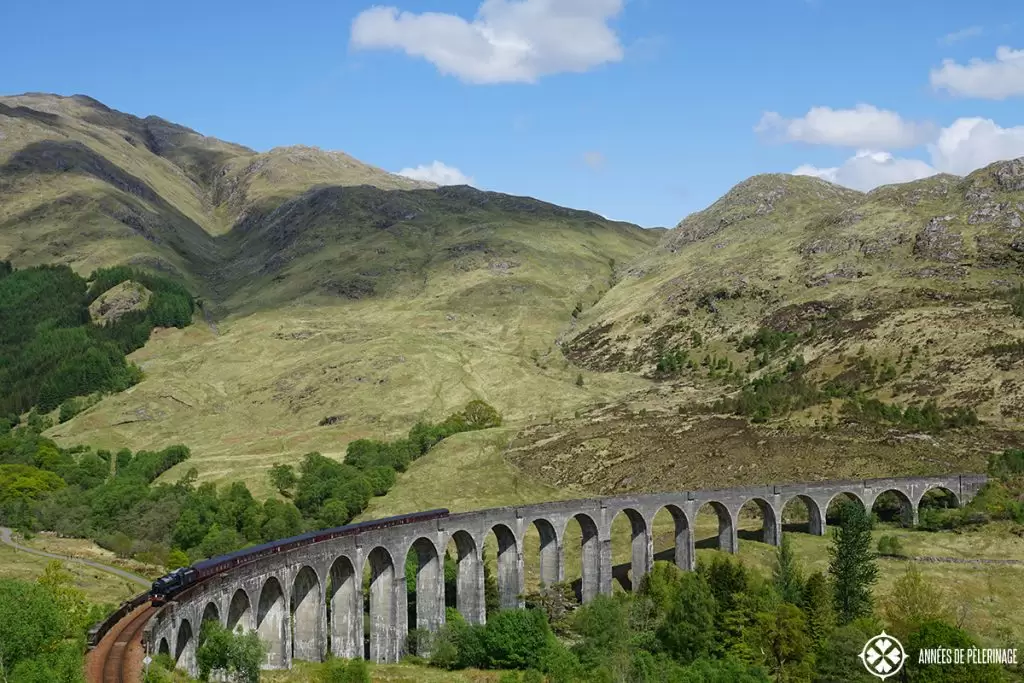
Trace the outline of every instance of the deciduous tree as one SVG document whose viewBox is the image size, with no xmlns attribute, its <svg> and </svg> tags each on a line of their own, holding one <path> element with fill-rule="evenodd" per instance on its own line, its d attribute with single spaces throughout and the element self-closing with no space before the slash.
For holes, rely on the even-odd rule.
<svg viewBox="0 0 1024 683">
<path fill-rule="evenodd" d="M 259 683 L 260 669 L 266 655 L 266 646 L 255 631 L 233 633 L 214 620 L 208 620 L 203 623 L 200 635 L 200 644 L 196 654 L 196 660 L 202 681 L 207 681 L 212 673 L 219 672 L 226 674 L 243 683 Z"/>
<path fill-rule="evenodd" d="M 291 497 L 292 491 L 297 484 L 298 480 L 293 467 L 286 464 L 276 464 L 271 467 L 268 475 L 272 484 L 282 496 Z"/>
<path fill-rule="evenodd" d="M 924 622 L 932 620 L 947 621 L 952 618 L 952 612 L 945 595 L 941 590 L 925 577 L 915 563 L 909 562 L 903 575 L 895 583 L 883 603 L 883 612 L 893 635 L 901 639 L 905 639 Z"/>
</svg>

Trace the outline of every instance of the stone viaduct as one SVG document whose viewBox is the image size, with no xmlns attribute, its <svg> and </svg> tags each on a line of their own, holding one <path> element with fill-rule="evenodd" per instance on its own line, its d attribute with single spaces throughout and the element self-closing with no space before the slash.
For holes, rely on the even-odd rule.
<svg viewBox="0 0 1024 683">
<path fill-rule="evenodd" d="M 695 568 L 693 525 L 698 512 L 707 505 L 718 517 L 717 547 L 733 554 L 738 548 L 737 526 L 740 509 L 751 501 L 761 510 L 763 542 L 776 545 L 781 537 L 783 507 L 795 499 L 806 506 L 810 534 L 825 534 L 825 515 L 832 501 L 845 493 L 870 509 L 881 494 L 891 491 L 900 501 L 903 522 L 916 525 L 922 497 L 933 488 L 947 491 L 959 506 L 969 501 L 986 481 L 985 475 L 963 475 L 836 481 L 610 497 L 481 510 L 313 543 L 244 565 L 189 587 L 159 610 L 145 629 L 147 651 L 172 655 L 179 667 L 196 674 L 195 655 L 200 625 L 210 618 L 230 628 L 255 629 L 268 647 L 265 669 L 289 668 L 293 659 L 321 661 L 329 652 L 338 657 L 367 657 L 376 662 L 396 662 L 405 651 L 409 628 L 436 630 L 445 620 L 444 552 L 452 541 L 457 551 L 456 609 L 471 623 L 485 623 L 483 545 L 490 533 L 496 537 L 498 586 L 502 608 L 523 605 L 525 566 L 523 547 L 526 530 L 535 527 L 540 539 L 539 558 L 530 558 L 543 584 L 565 580 L 565 528 L 574 519 L 581 529 L 581 594 L 584 602 L 612 590 L 612 524 L 619 514 L 625 515 L 631 528 L 631 575 L 635 579 L 650 571 L 654 561 L 652 527 L 656 513 L 668 510 L 675 528 L 674 562 L 683 569 Z M 409 624 L 405 564 L 410 552 L 417 558 L 415 624 Z M 364 623 L 364 571 L 369 567 L 368 630 Z M 363 640 L 369 630 L 368 651 Z"/>
</svg>

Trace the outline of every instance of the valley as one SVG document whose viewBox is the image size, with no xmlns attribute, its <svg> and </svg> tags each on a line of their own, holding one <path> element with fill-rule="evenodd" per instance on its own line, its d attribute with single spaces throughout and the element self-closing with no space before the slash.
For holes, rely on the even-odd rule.
<svg viewBox="0 0 1024 683">
<path fill-rule="evenodd" d="M 149 574 L 297 532 L 442 507 L 457 512 L 565 499 L 775 483 L 990 471 L 996 453 L 1013 463 L 1024 446 L 1024 159 L 997 162 L 963 177 L 944 174 L 862 193 L 815 178 L 782 174 L 755 175 L 670 230 L 645 228 L 541 201 L 462 186 L 439 186 L 383 171 L 342 153 L 301 146 L 259 151 L 209 137 L 163 119 L 122 114 L 89 97 L 32 93 L 0 99 L 0 278 L 27 279 L 57 264 L 76 273 L 87 313 L 82 321 L 40 314 L 39 337 L 76 325 L 84 337 L 120 342 L 126 366 L 113 383 L 36 409 L 1 414 L 0 514 L 97 542 L 37 535 L 34 545 L 135 562 Z M 970 514 L 915 531 L 885 520 L 867 534 L 871 546 L 895 534 L 911 556 L 1022 560 L 1020 473 L 1012 469 Z M 1021 566 L 922 563 L 921 574 L 963 613 L 958 623 L 984 643 L 1004 645 L 1024 637 L 1018 592 Z M 778 607 L 762 591 L 778 562 L 777 550 L 752 538 L 760 519 L 741 517 L 740 567 L 712 546 L 717 522 L 709 515 L 694 519 L 702 579 L 710 585 L 735 570 L 753 623 Z M 374 667 L 375 680 L 497 680 L 495 660 L 483 657 L 441 669 L 406 663 Z M 805 573 L 828 572 L 832 538 L 788 532 Z M 94 603 L 115 603 L 131 592 L 107 578 L 70 565 L 73 584 Z M 884 556 L 873 595 L 887 604 L 909 565 L 905 557 Z M 0 546 L 0 577 L 33 580 L 44 566 Z M 1 371 L 15 374 L 27 364 L 19 343 L 0 336 Z M 580 577 L 582 530 L 566 530 L 566 577 Z M 631 529 L 622 517 L 612 530 L 613 562 L 629 561 Z M 674 542 L 671 518 L 654 520 L 654 551 L 663 560 Z M 60 342 L 38 342 L 53 373 L 88 383 L 59 362 Z M 551 617 L 550 625 L 565 642 L 589 643 L 595 636 Z M 161 292 L 190 299 L 184 313 L 154 311 Z M 304 664 L 265 680 L 296 681 L 319 675 Z M 0 311 L 12 322 L 32 305 L 11 295 Z M 538 566 L 526 568 L 527 591 L 540 591 Z M 536 560 L 541 538 L 525 537 L 523 554 Z M 480 401 L 495 416 L 475 423 L 471 408 Z M 672 575 L 671 590 L 708 591 Z M 480 559 L 497 572 L 492 537 Z M 145 321 L 130 336 L 117 317 Z M 738 632 L 715 622 L 741 652 Z M 858 639 L 876 624 L 859 621 Z M 276 478 L 290 466 L 290 485 Z"/>
<path fill-rule="evenodd" d="M 61 261 L 80 271 L 118 263 L 142 265 L 181 279 L 201 297 L 204 325 L 156 331 L 148 344 L 131 355 L 146 379 L 49 431 L 59 443 L 157 449 L 174 440 L 185 423 L 201 480 L 228 481 L 238 476 L 260 491 L 267 467 L 315 450 L 337 458 L 353 438 L 391 438 L 421 418 L 437 417 L 475 397 L 487 400 L 519 431 L 505 457 L 527 477 L 548 478 L 539 461 L 557 462 L 559 485 L 618 491 L 814 478 L 828 472 L 895 474 L 981 464 L 984 452 L 1017 445 L 1024 390 L 1018 376 L 1024 320 L 1011 309 L 1019 279 L 1024 170 L 1020 161 L 1000 163 L 962 179 L 946 175 L 862 194 L 807 177 L 771 175 L 753 177 L 671 231 L 647 230 L 527 199 L 457 187 L 435 188 L 360 163 L 343 154 L 302 147 L 258 153 L 161 120 L 120 114 L 88 98 L 28 95 L 4 99 L 6 136 L 1 143 L 0 245 L 17 267 Z M 974 411 L 983 427 L 917 439 L 888 434 L 883 420 L 852 420 L 843 409 L 854 395 L 904 407 L 935 400 L 940 408 Z M 744 384 L 779 372 L 797 354 L 804 366 L 777 379 L 783 394 L 794 379 L 826 394 L 762 408 L 762 426 L 715 404 L 744 393 Z M 702 439 L 728 444 L 728 464 L 714 475 L 663 467 L 656 453 L 701 448 Z M 743 338 L 763 331 L 790 336 L 781 349 L 741 348 Z M 641 461 L 652 474 L 629 482 L 607 458 Z M 685 353 L 680 369 L 658 370 L 659 360 Z"/>
</svg>

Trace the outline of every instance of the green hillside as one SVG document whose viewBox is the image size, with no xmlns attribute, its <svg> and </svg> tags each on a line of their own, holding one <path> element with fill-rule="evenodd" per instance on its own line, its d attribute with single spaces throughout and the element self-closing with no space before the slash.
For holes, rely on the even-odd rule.
<svg viewBox="0 0 1024 683">
<path fill-rule="evenodd" d="M 418 419 L 440 419 L 476 397 L 494 405 L 506 420 L 502 457 L 515 473 L 567 490 L 613 491 L 980 467 L 987 452 L 1019 445 L 1024 404 L 1021 268 L 1024 251 L 1024 161 L 1002 162 L 963 178 L 944 175 L 863 194 L 808 177 L 756 175 L 671 230 L 647 230 L 543 202 L 464 187 L 434 187 L 385 172 L 338 152 L 292 146 L 259 153 L 153 117 L 140 118 L 112 110 L 90 98 L 33 94 L 0 99 L 0 255 L 19 268 L 56 261 L 86 276 L 96 268 L 125 263 L 180 280 L 198 297 L 204 325 L 154 330 L 147 345 L 128 356 L 145 373 L 141 382 L 102 400 L 48 433 L 62 443 L 153 449 L 187 440 L 203 479 L 245 478 L 257 492 L 266 492 L 265 468 L 315 450 L 339 459 L 351 439 L 402 436 Z M 475 468 L 470 450 L 456 454 L 463 467 Z"/>
<path fill-rule="evenodd" d="M 261 155 L 247 148 L 205 136 L 154 116 L 142 118 L 118 112 L 86 96 L 61 97 L 43 93 L 0 98 L 0 251 L 20 266 L 57 262 L 71 265 L 81 272 L 122 262 L 170 271 L 199 287 L 209 288 L 208 280 L 231 254 L 215 236 L 228 232 L 252 210 L 264 211 L 316 185 L 349 186 L 367 184 L 386 189 L 414 189 L 428 186 L 363 164 L 343 154 L 308 148 L 282 148 Z"/>
<path fill-rule="evenodd" d="M 573 328 L 576 316 L 612 286 L 621 267 L 655 245 L 660 233 L 530 199 L 460 187 L 437 188 L 368 166 L 344 154 L 305 147 L 278 148 L 263 154 L 211 138 L 155 117 L 140 118 L 116 112 L 89 98 L 32 94 L 0 99 L 0 256 L 20 268 L 45 263 L 65 263 L 84 276 L 103 265 L 130 264 L 180 279 L 199 297 L 207 325 L 154 331 L 147 345 L 129 357 L 146 373 L 142 382 L 109 397 L 51 432 L 64 443 L 88 442 L 110 446 L 157 447 L 186 439 L 203 478 L 243 477 L 264 487 L 263 468 L 278 460 L 296 460 L 311 449 L 340 457 L 349 439 L 403 434 L 420 417 L 438 418 L 476 397 L 492 403 L 515 425 L 614 398 L 647 382 L 633 376 L 596 376 L 578 387 L 576 370 L 559 354 L 556 339 Z"/>
<path fill-rule="evenodd" d="M 674 680 L 700 669 L 707 680 L 771 680 L 746 663 L 770 663 L 776 680 L 808 680 L 812 669 L 844 681 L 861 668 L 854 651 L 883 626 L 904 637 L 920 613 L 941 614 L 960 642 L 1002 646 L 1020 640 L 1022 544 L 1024 448 L 1024 159 L 996 164 L 964 178 L 941 176 L 863 194 L 808 177 L 756 175 L 671 230 L 650 230 L 528 198 L 460 187 L 433 187 L 376 169 L 339 152 L 292 146 L 259 153 L 159 119 L 118 113 L 89 98 L 33 94 L 0 99 L 0 499 L 4 525 L 92 541 L 120 557 L 173 567 L 308 530 L 440 506 L 458 511 L 598 495 L 792 481 L 987 470 L 993 481 L 962 510 L 928 497 L 916 529 L 901 529 L 882 495 L 870 516 L 855 506 L 831 508 L 832 538 L 786 533 L 780 553 L 760 541 L 757 506 L 738 512 L 740 563 L 713 548 L 719 522 L 707 507 L 692 520 L 700 569 L 684 575 L 662 562 L 637 592 L 577 608 L 558 588 L 538 595 L 540 534 L 534 529 L 523 539 L 527 601 L 549 611 L 490 610 L 486 626 L 473 629 L 450 619 L 432 656 L 436 666 L 562 670 L 562 680 L 612 680 L 612 672 L 644 672 L 644 680 Z M 0 605 L 15 614 L 34 593 L 33 615 L 58 614 L 56 598 L 79 600 L 67 577 L 39 585 L 0 580 Z M 611 527 L 612 564 L 625 577 L 635 534 L 625 515 Z M 658 559 L 672 557 L 676 526 L 665 510 L 652 521 L 652 549 Z M 573 521 L 564 532 L 566 580 L 581 576 L 583 530 Z M 483 543 L 487 601 L 497 606 L 495 538 Z M 409 664 L 375 668 L 378 676 L 422 679 L 433 670 Z M 343 666 L 332 662 L 275 675 L 282 682 Z M 40 568 L 8 559 L 2 576 L 32 577 Z M 51 667 L 50 656 L 24 655 L 18 666 Z M 64 635 L 79 638 L 93 618 L 86 615 Z M 515 662 L 506 656 L 509 641 L 527 645 Z M 934 561 L 915 571 L 905 561 L 914 555 Z M 79 670 L 82 646 L 65 660 Z M 25 654 L 56 647 L 42 640 Z"/>
<path fill-rule="evenodd" d="M 655 380 L 657 386 L 618 405 L 558 424 L 532 427 L 513 445 L 512 460 L 557 482 L 588 483 L 597 490 L 727 484 L 833 476 L 863 476 L 982 467 L 986 451 L 1020 443 L 1024 401 L 1021 367 L 1024 328 L 1021 269 L 1024 259 L 1024 160 L 997 163 L 963 178 L 944 175 L 863 194 L 808 177 L 765 175 L 746 180 L 704 211 L 689 216 L 663 237 L 658 247 L 635 262 L 598 304 L 584 312 L 562 349 L 572 361 L 593 371 L 634 373 Z"/>
</svg>

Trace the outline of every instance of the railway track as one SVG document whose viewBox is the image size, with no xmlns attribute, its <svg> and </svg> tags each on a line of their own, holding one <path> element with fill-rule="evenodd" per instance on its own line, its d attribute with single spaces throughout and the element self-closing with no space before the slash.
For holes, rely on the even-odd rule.
<svg viewBox="0 0 1024 683">
<path fill-rule="evenodd" d="M 144 604 L 133 612 L 122 622 L 123 626 L 108 633 L 103 642 L 92 653 L 99 661 L 89 667 L 90 683 L 138 683 L 141 666 L 142 651 L 141 642 L 143 629 L 156 611 L 150 604 Z"/>
</svg>

